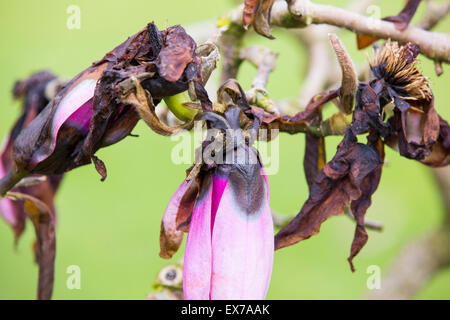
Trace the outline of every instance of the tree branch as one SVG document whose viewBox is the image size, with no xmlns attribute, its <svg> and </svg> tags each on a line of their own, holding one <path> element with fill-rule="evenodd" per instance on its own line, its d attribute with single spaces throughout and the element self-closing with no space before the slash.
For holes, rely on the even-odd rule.
<svg viewBox="0 0 450 320">
<path fill-rule="evenodd" d="M 359 34 L 363 34 L 385 39 L 389 38 L 402 44 L 409 42 L 414 43 L 420 47 L 421 53 L 433 60 L 450 63 L 450 34 L 432 32 L 424 30 L 420 27 L 410 26 L 404 31 L 399 31 L 393 23 L 369 17 L 337 7 L 329 5 L 314 4 L 307 0 L 290 0 L 289 4 L 283 1 L 276 1 L 272 9 L 271 20 L 272 25 L 285 28 L 302 28 L 312 24 L 326 24 L 344 28 Z M 239 26 L 243 31 L 242 22 L 242 16 L 243 6 L 239 6 L 228 14 L 227 17 L 234 26 Z"/>
</svg>

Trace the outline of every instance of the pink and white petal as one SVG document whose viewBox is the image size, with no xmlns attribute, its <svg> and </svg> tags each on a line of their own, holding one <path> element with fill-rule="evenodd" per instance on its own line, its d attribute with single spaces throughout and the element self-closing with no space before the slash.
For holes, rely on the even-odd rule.
<svg viewBox="0 0 450 320">
<path fill-rule="evenodd" d="M 216 216 L 212 238 L 212 266 L 211 289 L 211 299 L 264 299 L 269 286 L 273 263 L 274 239 L 273 224 L 267 194 L 267 186 L 262 176 L 258 175 L 260 186 L 264 186 L 264 190 L 260 193 L 263 198 L 257 211 L 248 214 L 237 201 L 238 196 L 245 197 L 245 195 L 239 194 L 234 191 L 231 181 L 231 176 L 223 194 Z"/>
<path fill-rule="evenodd" d="M 206 300 L 210 299 L 211 263 L 211 213 L 212 191 L 212 184 L 210 181 L 207 186 L 204 182 L 199 197 L 194 208 L 189 228 L 186 245 L 183 267 L 183 287 L 184 299 L 189 300 Z"/>
<path fill-rule="evenodd" d="M 182 242 L 184 233 L 183 231 L 177 230 L 177 216 L 180 205 L 181 200 L 192 184 L 194 180 L 187 182 L 183 181 L 171 198 L 167 206 L 162 219 L 160 237 L 160 251 L 159 255 L 163 258 L 168 259 L 172 257 L 175 254 Z"/>
<path fill-rule="evenodd" d="M 74 87 L 59 103 L 54 114 L 51 127 L 51 140 L 48 152 L 35 153 L 35 154 L 31 160 L 32 165 L 36 165 L 50 156 L 53 152 L 56 146 L 57 136 L 60 129 L 66 121 L 70 120 L 72 125 L 76 126 L 80 129 L 89 129 L 89 122 L 93 112 L 92 102 L 97 82 L 95 79 L 86 79 Z"/>
<path fill-rule="evenodd" d="M 212 175 L 213 187 L 212 194 L 211 215 L 211 235 L 214 225 L 215 221 L 215 217 L 221 200 L 222 196 L 227 184 L 228 180 L 228 176 L 224 176 Z"/>
</svg>

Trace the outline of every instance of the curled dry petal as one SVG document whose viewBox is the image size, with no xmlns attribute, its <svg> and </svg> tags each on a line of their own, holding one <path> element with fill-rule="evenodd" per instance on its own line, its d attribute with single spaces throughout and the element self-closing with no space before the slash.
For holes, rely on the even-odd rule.
<svg viewBox="0 0 450 320">
<path fill-rule="evenodd" d="M 181 244 L 183 239 L 184 230 L 179 230 L 179 220 L 184 216 L 188 216 L 190 218 L 198 191 L 195 179 L 188 182 L 183 181 L 168 203 L 162 219 L 160 237 L 160 251 L 159 255 L 163 258 L 168 259 L 172 257 L 176 252 Z"/>
<path fill-rule="evenodd" d="M 37 296 L 38 300 L 47 300 L 51 299 L 53 290 L 54 274 L 55 250 L 56 245 L 54 223 L 54 219 L 51 208 L 42 201 L 32 196 L 16 192 L 8 192 L 7 197 L 15 201 L 19 200 L 24 201 L 25 210 L 28 216 L 34 225 L 37 242 L 37 260 L 39 267 L 39 269 Z"/>
<path fill-rule="evenodd" d="M 420 161 L 425 164 L 434 167 L 440 167 L 447 166 L 450 162 L 450 127 L 447 121 L 439 117 L 439 135 L 436 143 L 433 145 L 431 153 L 427 157 Z"/>
<path fill-rule="evenodd" d="M 329 34 L 330 40 L 342 70 L 342 76 L 341 85 L 339 93 L 340 97 L 340 101 L 339 105 L 342 112 L 349 115 L 352 111 L 354 103 L 355 95 L 357 88 L 358 82 L 358 78 L 353 62 L 350 57 L 342 43 L 339 39 L 335 34 Z"/>
</svg>

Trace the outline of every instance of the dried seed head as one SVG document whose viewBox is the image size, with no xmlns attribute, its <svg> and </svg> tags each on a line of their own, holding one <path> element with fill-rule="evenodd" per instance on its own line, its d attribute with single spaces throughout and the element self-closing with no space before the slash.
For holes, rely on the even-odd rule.
<svg viewBox="0 0 450 320">
<path fill-rule="evenodd" d="M 409 43 L 404 46 L 399 46 L 397 42 L 391 42 L 389 39 L 384 46 L 380 49 L 373 51 L 373 58 L 369 62 L 372 72 L 377 79 L 382 79 L 400 94 L 404 100 L 420 100 L 424 99 L 430 101 L 432 97 L 432 93 L 429 84 L 428 78 L 423 75 L 417 68 L 417 56 L 420 50 L 416 45 Z"/>
</svg>

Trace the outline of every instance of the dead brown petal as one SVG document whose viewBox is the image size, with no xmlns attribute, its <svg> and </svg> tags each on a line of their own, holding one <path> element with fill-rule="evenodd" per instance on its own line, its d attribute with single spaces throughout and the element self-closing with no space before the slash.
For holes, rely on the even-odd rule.
<svg viewBox="0 0 450 320">
<path fill-rule="evenodd" d="M 306 239 L 319 232 L 321 224 L 329 217 L 342 214 L 346 205 L 350 204 L 357 223 L 357 227 L 349 261 L 353 270 L 352 260 L 367 240 L 367 235 L 364 228 L 364 215 L 370 203 L 371 196 L 378 186 L 382 163 L 380 154 L 372 138 L 368 145 L 358 144 L 356 138 L 349 129 L 346 135 L 341 143 L 335 156 L 317 175 L 311 188 L 310 195 L 297 216 L 275 236 L 275 248 L 280 249 Z"/>
<path fill-rule="evenodd" d="M 54 225 L 54 221 L 51 210 L 44 202 L 30 195 L 17 192 L 8 192 L 6 197 L 13 200 L 21 200 L 25 201 L 25 210 L 29 218 L 33 223 L 35 230 L 37 242 L 37 260 L 39 267 L 37 298 L 39 300 L 47 300 L 51 299 L 53 290 L 54 274 L 55 249 L 56 245 Z"/>
<path fill-rule="evenodd" d="M 243 17 L 243 23 L 245 28 L 252 24 L 256 32 L 270 39 L 274 39 L 270 34 L 271 25 L 270 22 L 270 16 L 272 7 L 275 0 L 245 0 L 244 10 Z"/>
</svg>

